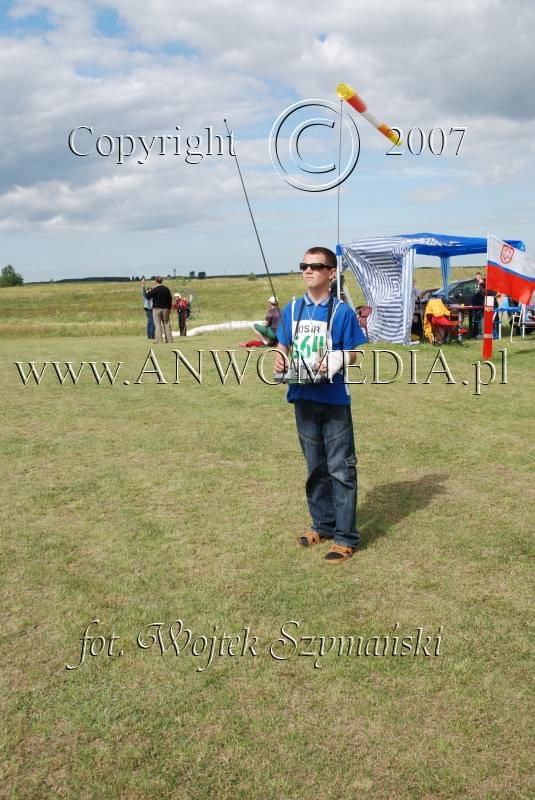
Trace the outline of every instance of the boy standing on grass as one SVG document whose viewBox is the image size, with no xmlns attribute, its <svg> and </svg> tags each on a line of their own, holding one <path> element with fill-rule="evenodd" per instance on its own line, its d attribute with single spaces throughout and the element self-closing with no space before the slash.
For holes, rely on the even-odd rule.
<svg viewBox="0 0 535 800">
<path fill-rule="evenodd" d="M 344 381 L 344 364 L 354 363 L 357 354 L 349 352 L 366 341 L 355 314 L 349 306 L 335 298 L 328 288 L 336 276 L 336 255 L 325 247 L 313 247 L 306 251 L 301 265 L 306 291 L 302 299 L 292 301 L 284 308 L 277 335 L 279 340 L 278 350 L 295 361 L 296 366 L 316 368 L 318 364 L 321 376 L 327 378 L 326 382 L 288 385 L 287 401 L 294 403 L 297 432 L 307 466 L 306 496 L 312 521 L 311 528 L 299 535 L 298 541 L 305 548 L 325 540 L 331 540 L 332 544 L 324 559 L 328 563 L 340 563 L 352 556 L 361 541 L 356 526 L 357 481 L 356 460 L 349 390 Z M 283 372 L 288 365 L 288 357 L 276 356 L 275 372 Z"/>
</svg>

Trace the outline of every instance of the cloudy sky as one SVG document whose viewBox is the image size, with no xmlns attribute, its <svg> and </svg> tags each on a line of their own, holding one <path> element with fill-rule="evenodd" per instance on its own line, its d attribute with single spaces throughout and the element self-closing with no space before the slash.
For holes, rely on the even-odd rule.
<svg viewBox="0 0 535 800">
<path fill-rule="evenodd" d="M 529 0 L 391 0 L 387 5 L 360 0 L 274 2 L 270 0 L 205 0 L 200 4 L 168 0 L 102 0 L 0 1 L 0 263 L 12 263 L 27 281 L 86 275 L 186 274 L 193 269 L 215 274 L 261 271 L 262 263 L 223 122 L 227 118 L 269 264 L 273 271 L 294 269 L 307 245 L 337 243 L 337 191 L 302 191 L 288 184 L 270 163 L 269 140 L 274 121 L 291 105 L 311 98 L 334 103 L 334 128 L 324 123 L 304 129 L 299 141 L 301 162 L 292 164 L 288 155 L 292 132 L 307 118 L 318 119 L 321 109 L 290 116 L 280 131 L 277 147 L 289 177 L 321 183 L 326 175 L 303 172 L 303 165 L 338 164 L 339 141 L 337 83 L 348 82 L 360 93 L 375 116 L 404 132 L 400 155 L 388 155 L 390 142 L 355 113 L 360 140 L 359 161 L 340 191 L 340 240 L 418 231 L 524 239 L 529 253 L 535 253 L 535 140 L 532 132 L 535 109 L 534 4 Z M 342 169 L 352 144 L 345 122 L 342 127 Z M 223 140 L 214 139 L 210 156 L 207 138 L 209 128 Z M 75 155 L 69 148 L 69 133 L 77 128 L 72 148 L 87 155 Z M 467 128 L 458 154 L 460 135 L 451 128 Z M 435 129 L 431 143 L 440 156 L 429 152 L 429 132 Z"/>
</svg>

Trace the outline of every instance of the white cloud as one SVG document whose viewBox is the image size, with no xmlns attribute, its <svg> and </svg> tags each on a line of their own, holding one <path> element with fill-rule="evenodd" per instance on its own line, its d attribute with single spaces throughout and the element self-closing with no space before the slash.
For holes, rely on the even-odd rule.
<svg viewBox="0 0 535 800">
<path fill-rule="evenodd" d="M 422 188 L 416 189 L 409 193 L 406 199 L 413 203 L 420 204 L 436 203 L 441 202 L 447 199 L 451 199 L 458 194 L 458 190 L 453 186 L 448 184 L 444 185 L 439 185 L 427 186 Z"/>
<path fill-rule="evenodd" d="M 0 38 L 0 226 L 3 231 L 82 230 L 109 231 L 178 229 L 193 237 L 202 221 L 234 224 L 230 208 L 242 201 L 232 160 L 204 162 L 201 166 L 178 164 L 165 157 L 136 166 L 98 157 L 76 158 L 67 148 L 67 135 L 75 125 L 93 125 L 97 134 L 173 135 L 178 124 L 183 135 L 201 133 L 206 124 L 224 134 L 223 118 L 227 116 L 236 133 L 238 151 L 248 185 L 267 216 L 283 230 L 289 225 L 288 202 L 298 216 L 305 203 L 301 192 L 292 193 L 271 170 L 266 140 L 274 118 L 296 98 L 323 97 L 336 101 L 334 90 L 340 80 L 354 85 L 377 117 L 404 129 L 467 126 L 467 131 L 459 158 L 422 156 L 392 163 L 382 157 L 386 142 L 362 121 L 362 140 L 379 185 L 387 181 L 405 198 L 404 214 L 421 215 L 421 205 L 444 203 L 445 213 L 460 196 L 483 214 L 489 186 L 528 195 L 535 176 L 532 125 L 535 109 L 532 87 L 535 71 L 531 35 L 535 20 L 535 7 L 522 0 L 455 0 L 446 5 L 440 0 L 392 0 L 383 13 L 375 4 L 345 0 L 277 3 L 272 0 L 213 0 L 189 6 L 165 0 L 146 5 L 139 0 L 17 0 L 8 11 L 19 29 Z M 100 12 L 116 11 L 120 30 L 109 36 L 99 23 Z M 24 22 L 44 9 L 52 27 L 39 33 Z M 380 201 L 368 199 L 369 226 L 383 224 Z M 362 183 L 344 189 L 348 205 Z"/>
</svg>

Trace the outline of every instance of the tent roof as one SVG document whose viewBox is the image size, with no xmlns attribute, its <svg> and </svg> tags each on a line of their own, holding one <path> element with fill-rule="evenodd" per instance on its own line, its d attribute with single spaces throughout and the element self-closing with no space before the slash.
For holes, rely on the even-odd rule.
<svg viewBox="0 0 535 800">
<path fill-rule="evenodd" d="M 416 252 L 424 255 L 439 256 L 464 255 L 468 254 L 485 253 L 487 250 L 487 238 L 475 237 L 464 237 L 423 232 L 412 234 L 400 234 L 394 238 L 406 238 L 414 241 L 413 247 Z M 520 250 L 525 250 L 524 242 L 517 240 L 503 240 L 507 243 Z M 417 240 L 422 240 L 419 245 Z"/>
<path fill-rule="evenodd" d="M 337 254 L 342 256 L 341 270 L 351 269 L 362 289 L 367 303 L 374 309 L 368 323 L 370 341 L 388 341 L 409 344 L 410 340 L 410 324 L 412 320 L 413 297 L 412 290 L 415 253 L 439 257 L 445 293 L 447 292 L 451 256 L 461 256 L 487 252 L 487 238 L 459 236 L 423 232 L 356 240 L 347 245 L 337 245 Z M 519 250 L 525 250 L 524 242 L 517 240 L 505 240 Z"/>
</svg>

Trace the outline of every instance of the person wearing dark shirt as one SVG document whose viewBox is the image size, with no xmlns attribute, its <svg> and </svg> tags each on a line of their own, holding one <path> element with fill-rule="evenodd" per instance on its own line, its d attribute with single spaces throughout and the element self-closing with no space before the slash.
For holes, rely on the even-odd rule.
<svg viewBox="0 0 535 800">
<path fill-rule="evenodd" d="M 476 294 L 482 287 L 484 290 L 485 284 L 485 280 L 482 275 L 483 274 L 479 271 L 478 270 L 475 274 L 474 278 L 475 282 L 475 288 Z"/>
<path fill-rule="evenodd" d="M 479 307 L 471 310 L 470 309 L 469 320 L 469 324 L 470 336 L 474 338 L 482 338 L 482 333 L 481 326 L 483 318 L 483 310 L 485 299 L 485 284 L 483 283 L 476 286 L 476 292 L 471 296 L 470 305 Z"/>
<path fill-rule="evenodd" d="M 480 308 L 473 309 L 470 313 L 470 335 L 474 338 L 483 338 L 483 323 L 484 317 L 485 295 L 486 294 L 494 297 L 494 307 L 497 308 L 496 292 L 492 290 L 486 290 L 486 282 L 484 281 L 477 288 L 475 293 L 472 297 L 470 303 L 473 306 L 480 306 Z M 495 318 L 493 325 L 493 338 L 498 338 L 498 322 Z"/>
<path fill-rule="evenodd" d="M 169 288 L 163 285 L 163 279 L 160 275 L 155 278 L 156 285 L 151 289 L 147 290 L 145 296 L 153 301 L 153 316 L 155 332 L 155 339 L 156 343 L 162 343 L 162 327 L 166 343 L 172 343 L 172 334 L 169 319 L 170 311 L 172 304 L 172 296 Z"/>
</svg>

